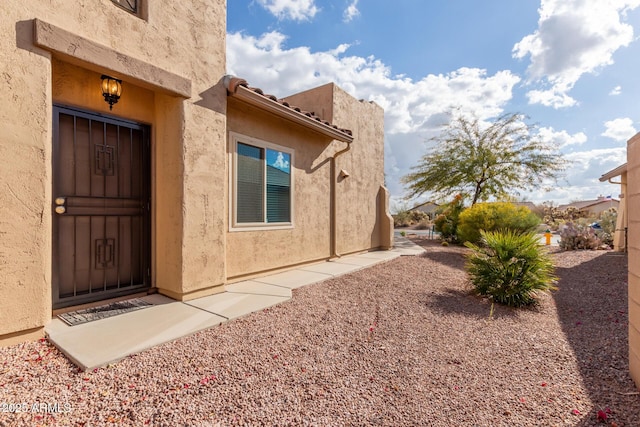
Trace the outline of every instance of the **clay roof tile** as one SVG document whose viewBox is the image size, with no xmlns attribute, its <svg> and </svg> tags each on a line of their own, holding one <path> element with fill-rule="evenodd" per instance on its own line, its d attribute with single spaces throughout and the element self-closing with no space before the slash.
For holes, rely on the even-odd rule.
<svg viewBox="0 0 640 427">
<path fill-rule="evenodd" d="M 301 114 L 314 119 L 322 124 L 337 130 L 347 135 L 352 136 L 352 131 L 347 129 L 343 129 L 324 120 L 318 116 L 313 112 L 303 111 L 300 107 L 292 106 L 286 101 L 280 100 L 274 95 L 265 94 L 262 89 L 255 87 L 250 87 L 246 80 L 233 76 L 225 76 L 225 85 L 229 94 L 233 95 L 237 92 L 238 87 L 242 86 L 270 100 Z"/>
<path fill-rule="evenodd" d="M 248 87 L 248 84 L 246 80 L 240 78 L 234 77 L 229 80 L 227 87 L 228 92 L 230 93 L 234 93 L 236 92 L 238 87 L 241 86 Z"/>
</svg>

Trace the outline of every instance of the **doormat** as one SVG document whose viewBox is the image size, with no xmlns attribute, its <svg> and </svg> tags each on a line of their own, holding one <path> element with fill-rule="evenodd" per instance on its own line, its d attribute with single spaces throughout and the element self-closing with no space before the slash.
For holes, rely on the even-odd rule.
<svg viewBox="0 0 640 427">
<path fill-rule="evenodd" d="M 60 314 L 57 317 L 70 326 L 73 326 L 94 321 L 145 308 L 153 305 L 153 304 L 138 298 L 135 299 L 120 301 L 101 306 L 84 309 L 66 313 Z"/>
</svg>

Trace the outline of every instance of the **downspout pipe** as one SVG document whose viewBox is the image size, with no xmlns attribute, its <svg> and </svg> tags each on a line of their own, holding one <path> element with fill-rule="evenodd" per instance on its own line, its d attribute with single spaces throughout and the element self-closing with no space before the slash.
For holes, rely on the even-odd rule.
<svg viewBox="0 0 640 427">
<path fill-rule="evenodd" d="M 331 199 L 331 212 L 330 217 L 331 239 L 331 253 L 330 258 L 338 258 L 342 256 L 337 250 L 337 197 L 337 183 L 338 175 L 336 172 L 336 158 L 345 153 L 351 149 L 351 142 L 347 142 L 347 146 L 343 149 L 337 152 L 331 157 L 330 168 L 330 177 L 331 181 L 330 185 Z"/>
</svg>

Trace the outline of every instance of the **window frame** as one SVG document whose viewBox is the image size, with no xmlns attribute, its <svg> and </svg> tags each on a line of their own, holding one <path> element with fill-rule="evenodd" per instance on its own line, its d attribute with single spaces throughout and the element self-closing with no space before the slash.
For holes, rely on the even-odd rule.
<svg viewBox="0 0 640 427">
<path fill-rule="evenodd" d="M 136 4 L 136 10 L 134 11 L 128 7 L 122 4 L 122 0 L 111 0 L 113 4 L 117 6 L 120 9 L 132 15 L 141 19 L 146 20 L 147 15 L 146 6 L 147 3 L 146 0 L 135 0 Z"/>
<path fill-rule="evenodd" d="M 294 167 L 295 149 L 283 146 L 234 132 L 229 132 L 229 218 L 229 231 L 248 231 L 294 229 L 294 202 L 295 196 L 294 185 Z M 261 159 L 263 166 L 262 170 L 263 176 L 262 188 L 263 218 L 263 222 L 237 222 L 237 192 L 238 182 L 237 178 L 238 166 L 238 143 L 253 146 L 264 150 L 264 159 Z M 275 222 L 271 223 L 267 222 L 267 167 L 266 150 L 268 149 L 289 154 L 290 170 L 289 204 L 290 214 L 290 221 L 286 222 Z"/>
</svg>

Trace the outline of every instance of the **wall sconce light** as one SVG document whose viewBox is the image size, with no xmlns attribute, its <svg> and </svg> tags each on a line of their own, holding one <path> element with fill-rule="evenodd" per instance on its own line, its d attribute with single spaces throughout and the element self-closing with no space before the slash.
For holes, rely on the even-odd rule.
<svg viewBox="0 0 640 427">
<path fill-rule="evenodd" d="M 109 105 L 111 111 L 113 104 L 117 103 L 121 95 L 122 89 L 122 85 L 121 87 L 122 80 L 117 79 L 106 75 L 101 75 L 102 83 L 101 85 L 102 89 L 102 94 L 105 100 Z"/>
</svg>

